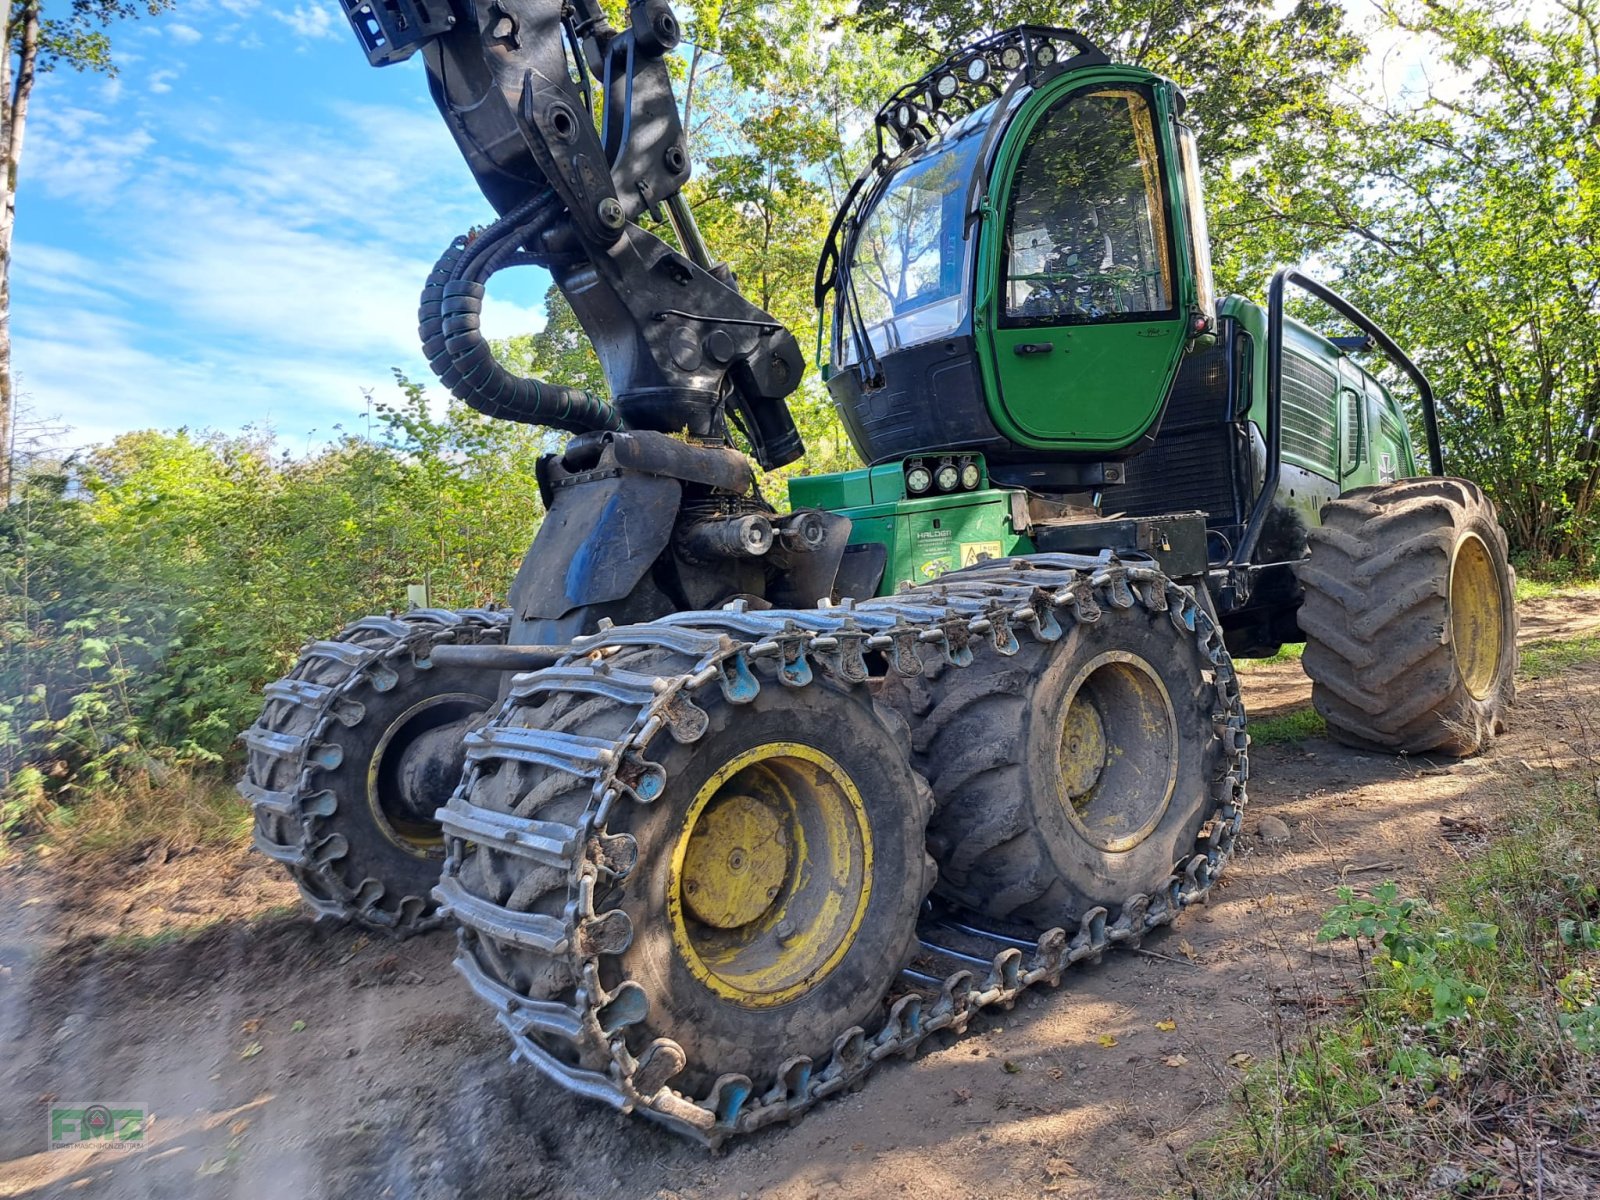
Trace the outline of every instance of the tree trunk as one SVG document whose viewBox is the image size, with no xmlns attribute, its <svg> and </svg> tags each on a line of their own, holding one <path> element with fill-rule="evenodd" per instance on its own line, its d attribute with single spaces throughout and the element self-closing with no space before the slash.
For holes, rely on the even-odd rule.
<svg viewBox="0 0 1600 1200">
<path fill-rule="evenodd" d="M 28 104 L 34 80 L 40 21 L 38 0 L 24 0 L 19 6 L 7 0 L 0 4 L 1 27 L 5 30 L 5 51 L 0 68 L 0 508 L 8 506 L 11 498 L 14 454 L 14 398 L 11 361 L 9 282 L 19 162 L 22 152 Z"/>
</svg>

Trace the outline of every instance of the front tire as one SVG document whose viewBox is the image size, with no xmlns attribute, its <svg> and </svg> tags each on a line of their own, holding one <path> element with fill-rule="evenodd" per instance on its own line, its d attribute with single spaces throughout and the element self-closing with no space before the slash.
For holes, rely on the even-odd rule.
<svg viewBox="0 0 1600 1200">
<path fill-rule="evenodd" d="M 909 766 L 906 730 L 893 713 L 878 712 L 865 686 L 846 687 L 823 677 L 802 688 L 788 688 L 762 667 L 760 690 L 749 703 L 731 704 L 714 685 L 692 697 L 709 718 L 705 731 L 687 743 L 659 734 L 646 753 L 665 771 L 662 791 L 647 801 L 619 800 L 605 822 L 604 838 L 631 841 L 637 860 L 593 897 L 597 921 L 617 922 L 631 934 L 597 952 L 599 982 L 609 994 L 639 984 L 649 1000 L 647 1014 L 626 1029 L 627 1046 L 635 1056 L 663 1040 L 682 1053 L 672 1086 L 690 1094 L 707 1093 L 722 1074 L 746 1075 L 758 1091 L 773 1085 L 784 1062 L 802 1056 L 823 1063 L 842 1031 L 882 1024 L 882 1001 L 911 953 L 918 911 L 934 876 L 922 842 L 931 802 L 927 787 Z M 571 945 L 545 949 L 497 932 L 512 922 L 563 918 L 572 902 L 572 874 L 469 839 L 447 866 L 440 890 L 464 925 L 463 952 L 473 968 L 526 1007 L 551 1002 L 580 1010 L 584 967 Z M 445 813 L 446 834 L 453 834 L 451 813 L 488 812 L 526 840 L 542 828 L 583 826 L 592 801 L 592 781 L 554 765 L 488 754 Z M 522 730 L 608 741 L 625 736 L 637 716 L 633 707 L 585 692 L 524 692 L 521 685 L 484 734 L 485 743 L 523 744 Z M 688 665 L 666 651 L 647 649 L 619 654 L 606 665 L 609 676 L 672 676 Z M 551 1057 L 590 1070 L 605 1070 L 608 1052 L 544 1033 L 538 1044 Z"/>
<path fill-rule="evenodd" d="M 1296 569 L 1306 596 L 1298 617 L 1307 641 L 1302 663 L 1313 684 L 1313 703 L 1334 739 L 1361 749 L 1468 756 L 1485 749 L 1504 725 L 1506 711 L 1514 702 L 1518 622 L 1506 538 L 1490 501 L 1468 480 L 1431 476 L 1355 490 L 1323 507 L 1322 527 L 1309 531 L 1310 557 Z"/>
<path fill-rule="evenodd" d="M 928 843 L 940 870 L 938 892 L 969 911 L 1039 929 L 1074 925 L 1085 911 L 1100 905 L 1115 912 L 1133 895 L 1158 893 L 1179 864 L 1194 852 L 1201 827 L 1218 802 L 1215 793 L 1227 770 L 1224 734 L 1212 725 L 1218 710 L 1214 673 L 1203 662 L 1194 633 L 1180 630 L 1165 611 L 1107 604 L 1094 622 L 1075 621 L 1056 643 L 1025 643 L 1016 656 L 960 669 L 939 668 L 922 679 L 887 679 L 883 697 L 906 713 L 914 728 L 914 765 L 928 777 L 937 801 Z"/>
<path fill-rule="evenodd" d="M 256 848 L 284 866 L 317 914 L 404 937 L 439 925 L 432 893 L 445 854 L 434 812 L 455 786 L 465 757 L 461 738 L 495 701 L 500 677 L 497 673 L 432 666 L 428 656 L 435 644 L 504 643 L 509 614 L 477 610 L 456 613 L 425 610 L 357 621 L 333 638 L 308 645 L 290 675 L 266 687 L 262 716 L 241 736 L 249 753 L 239 793 L 254 806 Z"/>
</svg>

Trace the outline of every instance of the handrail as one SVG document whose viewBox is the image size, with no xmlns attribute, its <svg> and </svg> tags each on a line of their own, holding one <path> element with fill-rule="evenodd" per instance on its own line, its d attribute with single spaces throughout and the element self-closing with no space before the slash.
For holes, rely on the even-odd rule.
<svg viewBox="0 0 1600 1200">
<path fill-rule="evenodd" d="M 1425 375 L 1378 324 L 1345 297 L 1295 267 L 1284 267 L 1273 275 L 1269 288 L 1268 303 L 1266 472 L 1244 533 L 1228 564 L 1234 566 L 1248 563 L 1257 544 L 1279 482 L 1281 453 L 1281 395 L 1285 285 L 1291 283 L 1329 306 L 1368 336 L 1393 364 L 1407 376 L 1418 391 L 1427 439 L 1430 470 L 1433 475 L 1445 474 L 1433 391 Z"/>
</svg>

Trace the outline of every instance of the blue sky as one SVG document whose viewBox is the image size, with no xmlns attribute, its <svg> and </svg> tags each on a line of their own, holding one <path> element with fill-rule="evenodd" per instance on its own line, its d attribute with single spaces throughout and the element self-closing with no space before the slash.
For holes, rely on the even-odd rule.
<svg viewBox="0 0 1600 1200">
<path fill-rule="evenodd" d="M 333 0 L 180 0 L 173 14 L 123 24 L 113 31 L 119 78 L 56 72 L 39 78 L 27 133 L 12 276 L 15 380 L 26 420 L 55 419 L 68 426 L 64 447 L 100 442 L 128 429 L 269 426 L 297 453 L 362 423 L 365 390 L 392 397 L 391 366 L 431 383 L 415 337 L 415 299 L 428 268 L 453 236 L 491 216 L 428 98 L 420 59 L 377 71 L 369 66 Z M 497 279 L 484 319 L 491 337 L 539 328 L 547 276 L 525 268 Z M 1375 35 L 1363 82 L 1391 91 L 1422 72 L 1424 49 L 1391 32 Z M 1346 0 L 1357 25 L 1370 22 L 1372 0 Z"/>
<path fill-rule="evenodd" d="M 391 366 L 431 380 L 415 338 L 416 295 L 432 262 L 453 236 L 491 216 L 428 97 L 420 59 L 380 70 L 370 68 L 332 0 L 180 0 L 176 12 L 114 29 L 119 78 L 56 71 L 39 79 L 27 129 L 12 272 L 14 367 L 19 398 L 34 419 L 55 418 L 71 427 L 63 443 L 77 446 L 138 428 L 271 426 L 296 451 L 361 423 L 364 387 L 392 396 Z M 545 276 L 527 269 L 509 273 L 484 318 L 494 337 L 539 327 Z"/>
</svg>

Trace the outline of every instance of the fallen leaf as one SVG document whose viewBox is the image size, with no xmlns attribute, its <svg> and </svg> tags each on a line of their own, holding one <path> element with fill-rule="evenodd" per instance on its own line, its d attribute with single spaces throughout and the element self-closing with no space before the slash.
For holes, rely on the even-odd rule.
<svg viewBox="0 0 1600 1200">
<path fill-rule="evenodd" d="M 1227 1061 L 1228 1065 L 1240 1069 L 1246 1069 L 1254 1062 L 1254 1055 L 1248 1052 L 1239 1051 L 1230 1055 Z"/>
<path fill-rule="evenodd" d="M 1180 939 L 1177 945 L 1179 952 L 1187 959 L 1191 961 L 1196 961 L 1198 957 L 1197 953 L 1191 943 L 1185 939 Z"/>
<path fill-rule="evenodd" d="M 1044 1166 L 1045 1173 L 1051 1178 L 1076 1176 L 1078 1173 L 1073 1163 L 1069 1160 L 1058 1157 L 1051 1157 L 1046 1159 Z"/>
<path fill-rule="evenodd" d="M 1162 1060 L 1167 1066 L 1175 1068 L 1180 1068 L 1186 1065 L 1188 1061 L 1185 1055 L 1181 1053 L 1177 1053 L 1166 1057 Z"/>
<path fill-rule="evenodd" d="M 1103 1034 L 1098 1036 L 1097 1041 L 1100 1046 L 1106 1048 L 1112 1048 L 1119 1044 L 1116 1037 L 1110 1034 Z"/>
<path fill-rule="evenodd" d="M 306 1027 L 306 1022 L 303 1020 L 295 1020 L 290 1027 L 290 1033 L 297 1033 L 303 1031 Z"/>
<path fill-rule="evenodd" d="M 1155 1028 L 1160 1031 L 1169 1032 L 1176 1030 L 1176 1022 L 1171 1018 L 1155 1022 Z"/>
<path fill-rule="evenodd" d="M 226 1157 L 205 1162 L 197 1170 L 197 1174 L 203 1177 L 215 1176 L 223 1172 L 227 1167 L 228 1163 Z"/>
<path fill-rule="evenodd" d="M 252 1035 L 258 1032 L 262 1024 L 262 1018 L 251 1018 L 242 1022 L 241 1028 L 242 1032 L 248 1035 Z"/>
<path fill-rule="evenodd" d="M 1003 1069 L 1006 1073 L 1011 1074 L 1019 1073 L 1022 1069 L 1019 1065 L 1009 1060 L 1004 1060 L 1002 1064 Z"/>
<path fill-rule="evenodd" d="M 251 1123 L 247 1117 L 234 1122 L 230 1127 L 230 1133 L 235 1136 L 242 1135 Z"/>
<path fill-rule="evenodd" d="M 243 1049 L 239 1056 L 241 1060 L 252 1058 L 261 1053 L 264 1048 L 261 1042 L 252 1042 Z"/>
<path fill-rule="evenodd" d="M 1061 1068 L 1057 1067 L 1051 1067 L 1047 1069 L 1046 1073 L 1052 1081 L 1060 1081 L 1063 1077 L 1063 1072 Z"/>
</svg>

